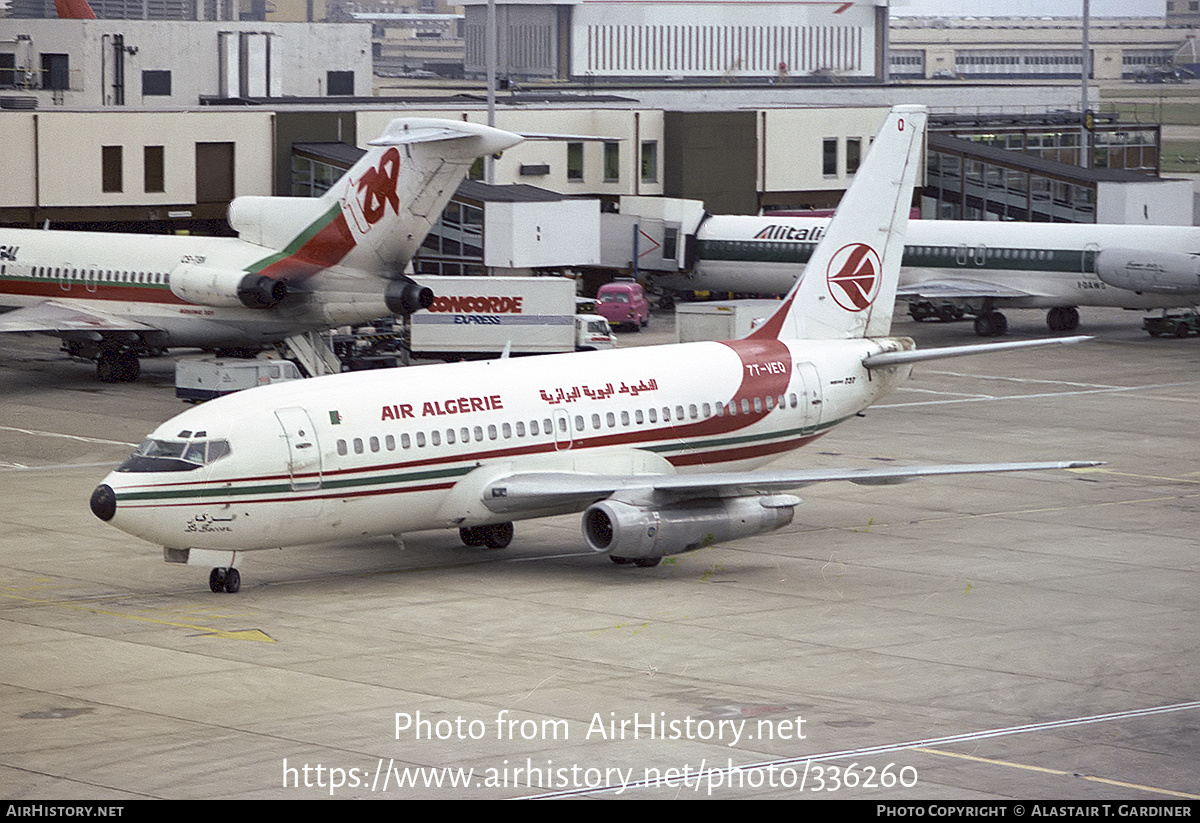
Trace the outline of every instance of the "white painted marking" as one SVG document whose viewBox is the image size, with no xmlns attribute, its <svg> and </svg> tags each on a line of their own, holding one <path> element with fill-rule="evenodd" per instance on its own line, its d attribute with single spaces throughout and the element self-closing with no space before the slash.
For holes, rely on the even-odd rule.
<svg viewBox="0 0 1200 823">
<path fill-rule="evenodd" d="M 7 426 L 0 426 L 0 431 L 5 431 L 36 436 L 51 437 L 74 440 L 82 442 L 95 443 L 109 445 L 118 445 L 136 448 L 138 444 L 126 442 L 80 436 L 61 433 L 26 429 Z"/>
<path fill-rule="evenodd" d="M 824 761 L 926 748 L 960 742 L 966 742 L 1018 734 L 1033 733 L 1147 716 L 1200 709 L 1200 700 L 1184 703 L 1025 725 L 972 732 L 944 737 L 844 750 L 739 765 L 733 768 L 741 772 Z M 522 799 L 548 799 L 560 797 L 579 796 L 637 788 L 658 787 L 653 780 L 641 780 L 622 785 L 613 785 L 560 791 L 528 796 Z M 732 771 L 726 767 L 694 771 L 689 776 L 689 780 L 696 782 L 728 774 Z"/>
</svg>

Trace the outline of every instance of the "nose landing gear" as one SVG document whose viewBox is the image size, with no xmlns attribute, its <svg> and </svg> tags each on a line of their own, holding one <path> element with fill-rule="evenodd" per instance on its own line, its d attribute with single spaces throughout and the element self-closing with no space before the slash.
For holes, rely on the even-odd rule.
<svg viewBox="0 0 1200 823">
<path fill-rule="evenodd" d="M 237 593 L 240 589 L 240 573 L 235 567 L 214 567 L 210 573 L 209 582 L 210 590 L 215 593 L 223 591 L 227 593 Z"/>
</svg>

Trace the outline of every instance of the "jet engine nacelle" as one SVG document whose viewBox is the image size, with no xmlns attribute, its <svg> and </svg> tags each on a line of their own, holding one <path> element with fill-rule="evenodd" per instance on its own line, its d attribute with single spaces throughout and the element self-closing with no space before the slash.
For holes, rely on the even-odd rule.
<svg viewBox="0 0 1200 823">
<path fill-rule="evenodd" d="M 227 221 L 242 240 L 259 245 L 271 250 L 285 249 L 296 238 L 297 227 L 309 225 L 320 218 L 321 212 L 330 206 L 317 198 L 245 195 L 235 198 L 230 204 L 227 211 Z"/>
<path fill-rule="evenodd" d="M 1200 293 L 1200 255 L 1185 253 L 1116 248 L 1103 250 L 1097 257 L 1095 267 L 1097 277 L 1108 285 L 1141 293 L 1163 294 Z"/>
<path fill-rule="evenodd" d="M 385 292 L 385 302 L 389 311 L 396 315 L 407 316 L 421 309 L 428 309 L 432 304 L 435 298 L 434 292 L 429 288 L 422 286 L 406 276 L 402 276 L 390 281 Z"/>
<path fill-rule="evenodd" d="M 182 264 L 171 272 L 169 281 L 171 290 L 176 296 L 193 304 L 220 307 L 244 307 L 268 310 L 283 301 L 288 296 L 288 287 L 285 282 L 240 270 L 219 269 L 202 265 Z"/>
<path fill-rule="evenodd" d="M 692 551 L 719 542 L 773 531 L 790 523 L 799 498 L 789 495 L 770 495 L 758 497 L 736 497 L 701 500 L 657 508 L 639 506 L 611 499 L 592 505 L 583 514 L 583 535 L 593 550 L 631 559 L 656 558 Z"/>
</svg>

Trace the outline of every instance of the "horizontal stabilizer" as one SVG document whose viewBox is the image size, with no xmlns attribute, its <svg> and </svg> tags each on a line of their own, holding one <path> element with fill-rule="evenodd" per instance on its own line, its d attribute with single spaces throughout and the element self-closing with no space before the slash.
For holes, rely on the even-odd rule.
<svg viewBox="0 0 1200 823">
<path fill-rule="evenodd" d="M 368 141 L 368 146 L 385 147 L 456 140 L 475 137 L 481 140 L 480 155 L 501 151 L 520 142 L 522 138 L 518 135 L 492 128 L 471 123 L 421 118 L 393 119 L 379 138 Z"/>
<path fill-rule="evenodd" d="M 878 368 L 939 359 L 996 352 L 1004 350 L 1036 347 L 1041 346 L 1076 344 L 1093 338 L 1088 335 L 1035 340 L 1015 341 L 915 350 L 908 350 L 885 352 L 869 356 L 863 360 L 863 365 L 869 368 Z"/>
</svg>

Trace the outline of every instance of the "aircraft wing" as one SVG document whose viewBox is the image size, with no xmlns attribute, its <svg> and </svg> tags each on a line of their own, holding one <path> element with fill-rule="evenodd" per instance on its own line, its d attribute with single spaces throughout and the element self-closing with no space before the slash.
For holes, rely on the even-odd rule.
<svg viewBox="0 0 1200 823">
<path fill-rule="evenodd" d="M 90 308 L 85 309 L 50 300 L 32 306 L 16 309 L 0 315 L 0 332 L 35 332 L 60 334 L 75 332 L 136 332 L 155 331 L 155 327 L 133 320 Z"/>
<path fill-rule="evenodd" d="M 1015 288 L 989 281 L 963 278 L 928 280 L 913 282 L 902 282 L 896 296 L 901 299 L 968 299 L 1042 297 L 1048 295 Z"/>
<path fill-rule="evenodd" d="M 514 513 L 564 507 L 574 504 L 579 508 L 620 493 L 680 500 L 774 494 L 822 482 L 847 481 L 862 485 L 893 485 L 922 477 L 1058 469 L 1080 469 L 1104 465 L 1093 461 L 1047 462 L 909 466 L 844 469 L 816 469 L 769 472 L 735 472 L 641 475 L 597 475 L 573 472 L 519 472 L 495 479 L 483 489 L 483 504 L 494 513 Z"/>
</svg>

